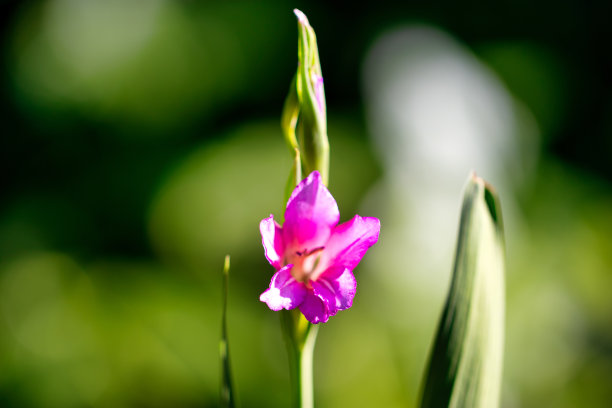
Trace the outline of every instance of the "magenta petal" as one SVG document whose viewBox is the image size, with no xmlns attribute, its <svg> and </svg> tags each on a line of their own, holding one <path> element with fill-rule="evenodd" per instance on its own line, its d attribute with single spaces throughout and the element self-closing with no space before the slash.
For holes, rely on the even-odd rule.
<svg viewBox="0 0 612 408">
<path fill-rule="evenodd" d="M 369 217 L 362 217 L 357 215 L 350 220 L 336 227 L 333 231 L 326 245 L 319 264 L 322 271 L 328 268 L 344 267 L 351 270 L 355 268 L 362 258 L 367 250 L 378 241 L 380 229 L 380 222 L 377 218 Z"/>
<path fill-rule="evenodd" d="M 295 188 L 287 204 L 283 229 L 284 242 L 286 247 L 295 248 L 296 251 L 311 250 L 325 245 L 333 229 L 339 221 L 339 211 L 335 200 L 321 181 L 319 172 L 314 171 Z"/>
<path fill-rule="evenodd" d="M 336 299 L 336 295 L 334 290 L 332 286 L 327 282 L 320 280 L 315 281 L 311 281 L 311 284 L 314 294 L 324 303 L 326 311 L 329 316 L 332 316 L 336 314 L 338 310 Z"/>
<path fill-rule="evenodd" d="M 322 274 L 316 281 L 312 282 L 312 286 L 315 293 L 326 302 L 330 315 L 334 315 L 337 311 L 347 309 L 351 307 L 356 291 L 357 284 L 353 273 L 348 268 L 331 268 Z"/>
<path fill-rule="evenodd" d="M 312 290 L 308 290 L 303 302 L 300 304 L 299 309 L 309 322 L 315 324 L 323 322 L 324 323 L 328 321 L 329 315 L 325 301 L 315 294 Z"/>
<path fill-rule="evenodd" d="M 271 214 L 269 218 L 263 219 L 260 223 L 260 231 L 262 238 L 262 242 L 265 252 L 265 256 L 273 267 L 278 271 L 281 267 L 281 260 L 284 250 L 283 245 L 282 228 L 273 220 L 273 216 Z"/>
<path fill-rule="evenodd" d="M 294 279 L 290 272 L 293 265 L 290 264 L 284 267 L 273 276 L 271 282 L 269 289 L 260 295 L 260 301 L 265 302 L 271 310 L 278 311 L 282 309 L 290 310 L 300 305 L 304 300 L 307 293 L 307 289 L 304 284 Z"/>
</svg>

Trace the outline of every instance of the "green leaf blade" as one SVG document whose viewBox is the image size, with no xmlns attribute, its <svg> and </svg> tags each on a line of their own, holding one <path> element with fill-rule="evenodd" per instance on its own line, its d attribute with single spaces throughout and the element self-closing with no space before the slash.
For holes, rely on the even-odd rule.
<svg viewBox="0 0 612 408">
<path fill-rule="evenodd" d="M 499 406 L 503 357 L 505 300 L 504 291 L 505 260 L 503 230 L 499 201 L 493 189 L 477 176 L 472 174 L 465 189 L 452 281 L 430 358 L 427 374 L 424 380 L 421 403 L 421 408 L 438 407 L 457 407 L 490 408 Z"/>
</svg>

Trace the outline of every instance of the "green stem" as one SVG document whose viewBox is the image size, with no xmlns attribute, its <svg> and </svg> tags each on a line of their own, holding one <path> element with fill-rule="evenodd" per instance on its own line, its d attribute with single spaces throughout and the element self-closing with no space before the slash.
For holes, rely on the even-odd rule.
<svg viewBox="0 0 612 408">
<path fill-rule="evenodd" d="M 296 369 L 296 374 L 299 375 L 298 383 L 299 391 L 299 405 L 295 405 L 301 408 L 314 408 L 313 373 L 313 354 L 318 330 L 318 326 L 312 325 L 312 326 L 307 335 L 301 351 L 301 355 L 297 356 L 298 367 Z"/>
<path fill-rule="evenodd" d="M 318 330 L 318 326 L 308 322 L 298 310 L 292 310 L 281 312 L 281 323 L 288 352 L 290 371 L 290 377 L 292 389 L 293 408 L 314 408 L 313 385 L 313 354 Z"/>
</svg>

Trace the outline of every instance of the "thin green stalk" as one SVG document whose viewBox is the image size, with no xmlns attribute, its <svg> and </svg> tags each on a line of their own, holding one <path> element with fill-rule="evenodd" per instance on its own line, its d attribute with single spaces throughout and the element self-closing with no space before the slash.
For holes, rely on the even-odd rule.
<svg viewBox="0 0 612 408">
<path fill-rule="evenodd" d="M 220 392 L 221 402 L 221 406 L 227 408 L 235 408 L 235 400 L 230 361 L 229 354 L 229 349 L 227 327 L 227 302 L 228 296 L 230 259 L 229 255 L 226 255 L 224 263 L 223 275 L 222 310 L 222 318 L 220 347 L 221 367 L 221 388 Z"/>
<path fill-rule="evenodd" d="M 294 309 L 290 311 L 283 311 L 281 314 L 281 325 L 283 332 L 288 353 L 290 369 L 290 378 L 292 390 L 292 406 L 295 408 L 314 408 L 313 385 L 313 354 L 318 330 L 318 326 L 309 323 L 299 311 Z"/>
</svg>

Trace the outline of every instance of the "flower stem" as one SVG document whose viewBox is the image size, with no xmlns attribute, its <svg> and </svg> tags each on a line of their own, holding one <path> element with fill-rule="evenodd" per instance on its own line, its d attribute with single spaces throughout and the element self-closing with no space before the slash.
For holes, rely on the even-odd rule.
<svg viewBox="0 0 612 408">
<path fill-rule="evenodd" d="M 281 324 L 288 352 L 290 371 L 291 374 L 290 379 L 292 387 L 292 406 L 295 408 L 314 408 L 313 385 L 313 353 L 319 326 L 309 323 L 299 311 L 294 309 L 290 311 L 283 311 L 281 314 Z"/>
</svg>

